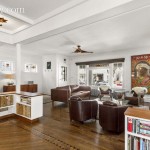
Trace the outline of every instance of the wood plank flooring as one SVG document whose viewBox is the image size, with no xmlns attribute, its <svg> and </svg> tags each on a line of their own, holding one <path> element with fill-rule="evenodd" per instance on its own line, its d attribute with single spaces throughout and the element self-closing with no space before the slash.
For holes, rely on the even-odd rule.
<svg viewBox="0 0 150 150">
<path fill-rule="evenodd" d="M 1 120 L 0 125 L 0 150 L 63 150 L 119 150 L 124 150 L 124 133 L 120 134 L 115 134 L 107 132 L 102 130 L 99 124 L 98 120 L 92 120 L 88 121 L 83 124 L 77 123 L 79 122 L 74 122 L 70 123 L 69 116 L 69 110 L 67 106 L 60 102 L 56 103 L 54 107 L 52 107 L 52 102 L 48 102 L 43 104 L 44 110 L 44 117 L 40 118 L 39 121 L 32 124 L 18 120 L 19 119 L 12 118 Z"/>
</svg>

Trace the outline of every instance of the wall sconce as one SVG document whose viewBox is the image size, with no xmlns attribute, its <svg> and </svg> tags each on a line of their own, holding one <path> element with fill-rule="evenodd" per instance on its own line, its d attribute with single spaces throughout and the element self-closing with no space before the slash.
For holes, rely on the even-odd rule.
<svg viewBox="0 0 150 150">
<path fill-rule="evenodd" d="M 66 63 L 66 59 L 64 59 L 64 63 Z"/>
</svg>

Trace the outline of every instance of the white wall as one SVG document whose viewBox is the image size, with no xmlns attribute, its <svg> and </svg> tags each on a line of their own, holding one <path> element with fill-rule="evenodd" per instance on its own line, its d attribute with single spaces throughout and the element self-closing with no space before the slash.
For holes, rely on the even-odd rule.
<svg viewBox="0 0 150 150">
<path fill-rule="evenodd" d="M 43 71 L 42 66 L 43 68 L 42 63 L 42 56 L 37 56 L 33 55 L 35 56 L 32 55 L 22 54 L 21 59 L 21 84 L 27 84 L 29 80 L 30 81 L 34 81 L 35 84 L 38 84 L 38 92 L 41 92 L 39 93 L 43 92 L 42 85 L 42 73 Z M 25 72 L 24 73 L 25 64 L 31 64 L 29 63 L 34 64 L 38 65 L 37 66 L 37 73 Z"/>
<path fill-rule="evenodd" d="M 77 71 L 77 65 L 76 67 L 75 62 L 82 62 L 86 61 L 103 60 L 110 59 L 121 58 L 125 58 L 124 69 L 124 88 L 127 88 L 125 89 L 130 90 L 131 88 L 131 57 L 132 55 L 149 54 L 150 52 L 149 48 L 140 48 L 142 49 L 138 48 L 140 49 L 134 49 L 118 51 L 110 52 L 103 53 L 95 55 L 94 54 L 90 54 L 85 56 L 81 56 L 75 57 L 70 58 L 70 84 L 77 84 L 77 76 L 78 78 Z"/>
<path fill-rule="evenodd" d="M 15 57 L 15 52 L 12 50 L 10 50 L 10 51 L 6 49 L 0 48 L 0 60 L 9 61 L 13 61 L 15 65 L 16 58 Z M 6 84 L 10 81 L 7 81 L 10 79 L 5 79 L 4 76 L 4 72 L 0 72 L 0 92 L 3 92 L 3 85 L 8 85 Z M 12 73 L 11 71 L 10 73 Z"/>
<path fill-rule="evenodd" d="M 33 81 L 38 84 L 38 92 L 42 92 L 42 57 L 40 56 L 33 55 L 35 56 L 29 54 L 25 54 L 23 53 L 21 57 L 21 84 L 26 84 L 28 80 L 29 81 Z M 7 45 L 9 46 L 3 46 L 5 47 L 1 46 L 0 49 L 0 60 L 13 61 L 14 61 L 15 67 L 16 65 L 16 48 L 15 46 L 11 46 Z M 25 63 L 32 63 L 37 64 L 38 68 L 38 73 L 25 73 L 24 71 L 24 67 Z M 3 85 L 7 85 L 8 80 L 6 79 L 4 79 L 3 73 L 1 73 L 0 80 L 0 92 L 3 92 Z M 14 80 L 15 82 L 15 79 Z"/>
<path fill-rule="evenodd" d="M 43 56 L 42 61 L 43 59 L 43 92 L 47 94 L 50 94 L 50 89 L 54 88 L 58 86 L 63 86 L 68 84 L 68 80 L 66 81 L 62 81 L 61 76 L 61 66 L 66 66 L 68 71 L 69 71 L 68 65 L 69 63 L 68 57 L 62 55 L 58 55 L 55 54 L 51 55 Z M 47 66 L 47 62 L 51 62 L 51 69 L 47 69 L 46 66 Z M 64 59 L 66 59 L 66 63 L 65 64 Z"/>
</svg>

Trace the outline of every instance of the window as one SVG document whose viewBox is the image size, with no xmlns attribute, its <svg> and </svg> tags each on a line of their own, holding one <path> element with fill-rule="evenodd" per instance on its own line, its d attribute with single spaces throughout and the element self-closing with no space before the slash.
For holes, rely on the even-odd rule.
<svg viewBox="0 0 150 150">
<path fill-rule="evenodd" d="M 85 65 L 79 65 L 78 68 L 78 84 L 81 85 L 99 86 L 102 84 L 108 84 L 113 88 L 122 88 L 123 86 L 123 62 L 118 62 L 116 63 L 107 63 L 103 64 Z"/>
<path fill-rule="evenodd" d="M 114 88 L 118 87 L 122 88 L 123 86 L 123 63 L 121 62 L 119 63 L 113 63 L 113 69 L 112 67 L 113 71 L 113 79 L 112 82 L 113 80 L 112 87 Z"/>
<path fill-rule="evenodd" d="M 79 65 L 78 70 L 78 84 L 81 85 L 86 85 L 86 65 Z"/>
</svg>

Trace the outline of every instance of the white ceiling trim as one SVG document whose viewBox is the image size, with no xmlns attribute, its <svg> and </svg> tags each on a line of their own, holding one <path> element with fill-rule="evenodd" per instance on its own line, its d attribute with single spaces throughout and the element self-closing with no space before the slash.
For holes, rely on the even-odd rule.
<svg viewBox="0 0 150 150">
<path fill-rule="evenodd" d="M 86 2 L 76 6 L 71 9 L 69 9 L 60 14 L 46 20 L 37 24 L 33 25 L 25 30 L 21 31 L 14 35 L 14 41 L 17 41 L 14 43 L 16 43 L 27 40 L 31 38 L 36 37 L 43 34 L 46 34 L 51 31 L 57 30 L 71 24 L 75 23 L 75 22 L 83 20 L 87 18 L 92 17 L 95 15 L 100 14 L 107 11 L 111 9 L 122 5 L 130 2 L 134 0 L 111 0 L 111 3 L 110 0 L 94 0 L 94 3 L 93 0 L 86 0 Z M 83 10 L 84 8 L 84 12 Z"/>
<path fill-rule="evenodd" d="M 71 9 L 76 6 L 86 2 L 87 1 L 89 0 L 73 0 L 75 1 L 70 1 L 70 2 L 58 8 L 53 11 L 46 14 L 39 18 L 34 21 L 34 24 L 38 23 L 42 21 L 55 16 L 59 14 L 64 12 L 65 11 L 69 9 Z"/>
<path fill-rule="evenodd" d="M 14 12 L 10 11 L 12 12 L 8 11 L 5 11 L 4 13 L 15 18 L 16 18 L 29 24 L 34 24 L 34 21 L 18 13 Z M 7 10 L 8 8 L 5 7 L 1 5 L 0 4 L 0 8 L 3 10 Z"/>
</svg>

